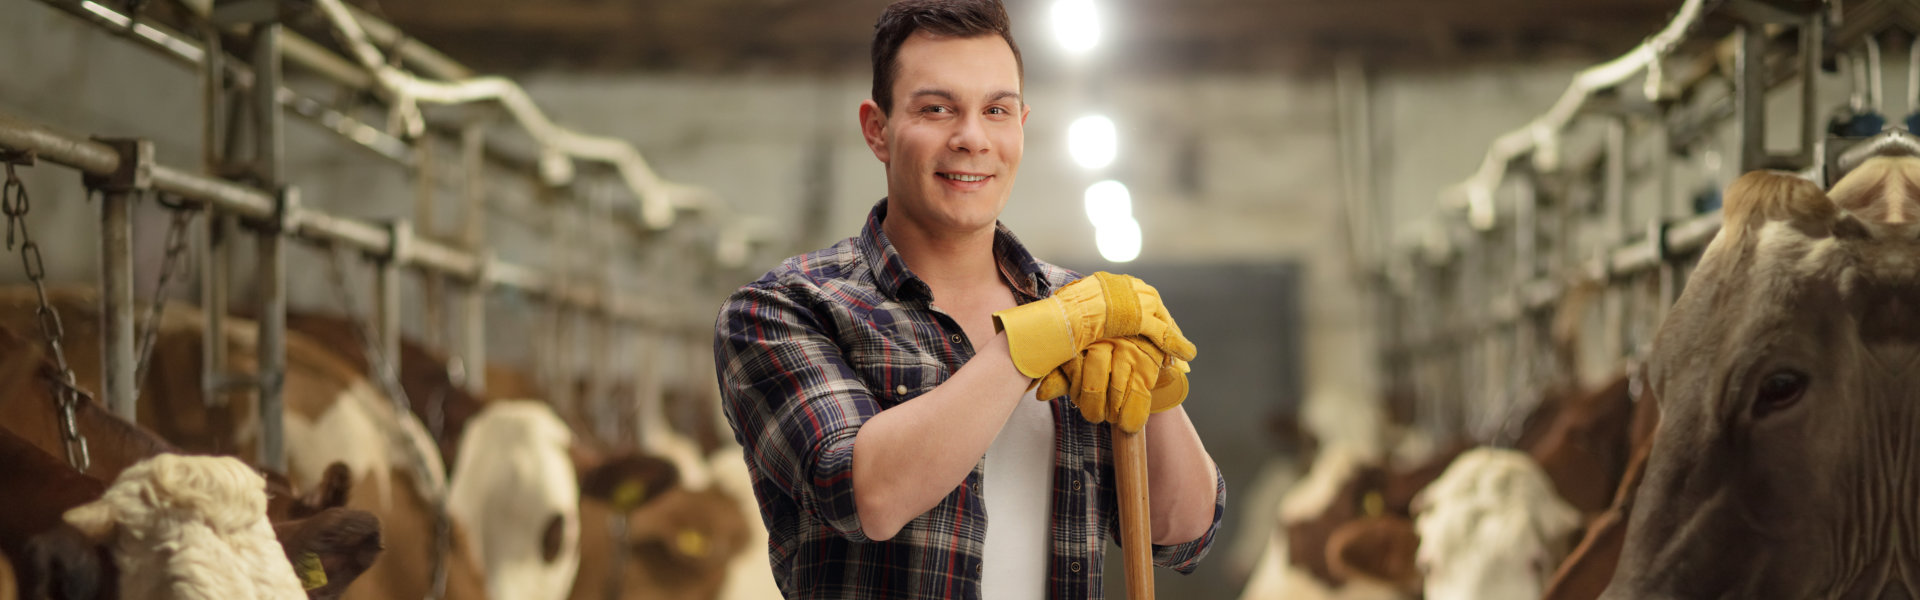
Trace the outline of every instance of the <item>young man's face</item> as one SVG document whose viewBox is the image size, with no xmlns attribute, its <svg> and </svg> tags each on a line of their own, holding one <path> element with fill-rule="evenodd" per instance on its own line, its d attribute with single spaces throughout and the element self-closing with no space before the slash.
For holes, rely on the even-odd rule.
<svg viewBox="0 0 1920 600">
<path fill-rule="evenodd" d="M 862 105 L 862 130 L 875 156 L 886 165 L 890 218 L 898 214 L 929 233 L 975 231 L 992 226 L 1009 198 L 1023 150 L 1023 126 L 1028 110 L 1021 97 L 1020 72 L 1010 47 L 998 34 L 959 38 L 916 32 L 899 48 L 892 111 L 883 115 L 871 99 Z"/>
</svg>

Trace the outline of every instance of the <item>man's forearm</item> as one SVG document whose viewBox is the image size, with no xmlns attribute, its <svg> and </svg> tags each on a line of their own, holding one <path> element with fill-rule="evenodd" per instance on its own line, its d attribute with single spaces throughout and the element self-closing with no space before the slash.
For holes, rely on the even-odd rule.
<svg viewBox="0 0 1920 600">
<path fill-rule="evenodd" d="M 1148 481 L 1153 543 L 1161 545 L 1181 544 L 1199 538 L 1211 526 L 1216 498 L 1215 467 L 1182 406 L 1149 416 L 1145 431 L 1147 438 Z"/>
<path fill-rule="evenodd" d="M 909 521 L 935 506 L 959 484 L 986 453 L 1032 380 L 1019 372 L 1010 359 L 1004 332 L 988 341 L 974 357 L 945 382 L 929 392 L 872 417 L 863 424 L 855 439 L 853 462 L 854 498 L 864 534 L 875 540 L 888 540 Z"/>
</svg>

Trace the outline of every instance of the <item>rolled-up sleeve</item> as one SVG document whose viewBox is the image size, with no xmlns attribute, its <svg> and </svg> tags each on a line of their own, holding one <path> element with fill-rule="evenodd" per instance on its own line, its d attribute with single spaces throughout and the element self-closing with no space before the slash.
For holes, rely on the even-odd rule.
<svg viewBox="0 0 1920 600">
<path fill-rule="evenodd" d="M 1205 533 L 1192 541 L 1174 545 L 1153 545 L 1153 563 L 1158 566 L 1170 568 L 1182 574 L 1191 574 L 1210 549 L 1225 513 L 1226 501 L 1226 488 L 1224 478 L 1216 465 L 1215 469 L 1216 483 L 1216 500 L 1211 523 Z"/>
<path fill-rule="evenodd" d="M 852 481 L 854 440 L 860 425 L 880 411 L 879 404 L 845 360 L 840 347 L 830 335 L 826 317 L 793 300 L 782 288 L 755 285 L 736 291 L 723 306 L 716 325 L 715 352 L 725 410 L 749 461 L 763 479 L 791 498 L 803 510 L 851 541 L 866 541 L 857 512 Z"/>
</svg>

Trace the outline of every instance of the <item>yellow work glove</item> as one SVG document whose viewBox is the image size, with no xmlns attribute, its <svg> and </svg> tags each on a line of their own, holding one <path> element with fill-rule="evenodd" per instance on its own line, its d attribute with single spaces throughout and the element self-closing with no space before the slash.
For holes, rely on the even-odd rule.
<svg viewBox="0 0 1920 600">
<path fill-rule="evenodd" d="M 1196 351 L 1194 345 L 1182 334 L 1163 304 L 1156 289 L 1131 276 L 1099 272 L 1059 288 L 1052 297 L 993 313 L 996 330 L 1007 332 L 1011 356 L 1018 369 L 1026 376 L 1039 379 L 1081 353 L 1098 339 L 1138 336 L 1174 358 L 1191 361 Z"/>
<path fill-rule="evenodd" d="M 1148 415 L 1170 409 L 1183 402 L 1189 389 L 1187 373 L 1190 369 L 1186 361 L 1168 357 L 1154 346 L 1138 338 L 1106 338 L 1094 342 L 1083 355 L 1076 356 L 1043 378 L 1036 392 L 1037 399 L 1046 400 L 1067 394 L 1089 422 L 1115 422 L 1125 432 L 1136 433 L 1144 427 Z"/>
</svg>

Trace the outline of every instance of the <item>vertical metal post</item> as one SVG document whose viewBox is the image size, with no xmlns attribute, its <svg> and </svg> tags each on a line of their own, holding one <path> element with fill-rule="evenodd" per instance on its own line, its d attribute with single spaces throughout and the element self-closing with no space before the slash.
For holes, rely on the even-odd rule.
<svg viewBox="0 0 1920 600">
<path fill-rule="evenodd" d="M 226 378 L 228 373 L 227 346 L 224 327 L 228 308 L 228 293 L 233 266 L 231 262 L 232 236 L 236 226 L 234 217 L 209 208 L 208 218 L 204 220 L 204 229 L 198 248 L 199 262 L 204 268 L 201 284 L 202 309 L 206 316 L 206 323 L 202 333 L 202 369 L 201 376 L 203 400 L 208 407 L 217 407 L 226 405 Z"/>
<path fill-rule="evenodd" d="M 100 330 L 102 386 L 104 404 L 114 413 L 130 421 L 136 421 L 137 370 L 134 337 L 135 330 L 132 281 L 132 204 L 141 192 L 151 188 L 153 145 L 148 139 L 95 139 L 110 146 L 120 155 L 115 173 L 82 176 L 87 189 L 100 192 L 100 236 L 101 251 L 99 268 L 100 310 L 102 324 Z"/>
<path fill-rule="evenodd" d="M 276 98 L 282 80 L 280 49 L 282 25 L 275 21 L 255 24 L 252 97 L 256 140 L 256 172 L 263 186 L 280 189 L 275 221 L 258 234 L 257 282 L 260 302 L 257 353 L 259 414 L 263 436 L 259 460 L 266 467 L 284 472 L 286 468 L 284 445 L 284 413 L 281 395 L 285 370 L 285 325 L 286 297 L 284 237 L 297 212 L 298 198 L 296 190 L 282 186 L 283 118 Z"/>
<path fill-rule="evenodd" d="M 375 287 L 376 302 L 375 311 L 377 343 L 383 357 L 393 365 L 397 371 L 400 365 L 401 317 L 401 268 L 404 263 L 411 237 L 411 226 L 405 219 L 389 222 L 389 245 L 387 253 L 377 264 Z"/>
<path fill-rule="evenodd" d="M 482 268 L 482 273 L 467 287 L 463 296 L 463 310 L 462 359 L 465 366 L 465 384 L 472 393 L 481 394 L 485 393 L 486 351 L 485 324 L 486 295 L 490 285 Z"/>
<path fill-rule="evenodd" d="M 1801 92 L 1801 144 L 1796 167 L 1805 168 L 1822 164 L 1824 140 L 1817 111 L 1818 97 L 1818 76 L 1824 51 L 1824 22 L 1820 12 L 1816 10 L 1808 15 L 1800 30 L 1800 44 L 1802 81 Z"/>
<path fill-rule="evenodd" d="M 1766 161 L 1765 130 L 1765 35 L 1763 25 L 1751 22 L 1743 22 L 1738 26 L 1739 48 L 1736 57 L 1736 110 L 1740 127 L 1740 173 L 1761 169 Z"/>
<path fill-rule="evenodd" d="M 201 234 L 195 242 L 196 263 L 201 265 L 200 288 L 200 304 L 206 319 L 202 332 L 200 381 L 203 402 L 208 408 L 225 406 L 225 379 L 228 374 L 224 331 L 231 264 L 230 238 L 234 223 L 233 218 L 208 204 Z M 204 167 L 208 173 L 229 172 L 231 154 L 229 132 L 237 126 L 230 117 L 230 83 L 225 66 L 226 56 L 218 29 L 209 23 L 201 27 L 200 33 L 205 49 L 202 67 L 204 106 L 202 130 Z"/>
<path fill-rule="evenodd" d="M 486 365 L 486 295 L 490 287 L 487 267 L 492 255 L 486 250 L 486 197 L 484 193 L 484 124 L 475 122 L 462 131 L 462 157 L 464 206 L 462 212 L 462 240 L 478 261 L 477 270 L 462 299 L 462 357 L 465 365 L 466 385 L 473 393 L 484 393 Z"/>
<path fill-rule="evenodd" d="M 1605 184 L 1606 219 L 1604 240 L 1593 257 L 1603 278 L 1601 296 L 1603 303 L 1603 341 L 1609 363 L 1625 355 L 1625 308 L 1622 290 L 1617 286 L 1611 271 L 1610 252 L 1627 240 L 1629 229 L 1626 222 L 1628 195 L 1626 188 L 1627 184 L 1628 124 L 1626 117 L 1617 115 L 1609 119 L 1605 136 Z M 1577 386 L 1586 383 L 1575 381 Z"/>
<path fill-rule="evenodd" d="M 136 400 L 133 291 L 131 214 L 134 193 L 129 191 L 107 191 L 102 194 L 100 221 L 101 260 L 100 264 L 103 365 L 103 388 L 105 403 L 113 413 L 131 422 L 136 421 Z"/>
</svg>

